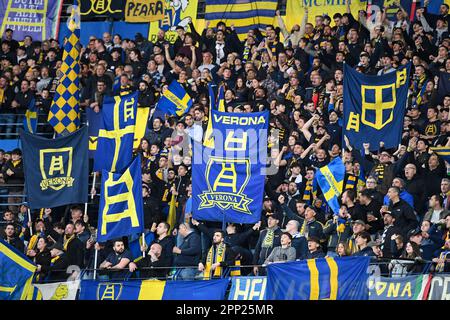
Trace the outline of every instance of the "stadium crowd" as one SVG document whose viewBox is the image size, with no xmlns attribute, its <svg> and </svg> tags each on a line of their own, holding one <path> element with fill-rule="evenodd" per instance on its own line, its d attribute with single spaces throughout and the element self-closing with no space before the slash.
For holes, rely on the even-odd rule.
<svg viewBox="0 0 450 320">
<path fill-rule="evenodd" d="M 31 213 L 32 221 L 28 221 L 27 207 L 22 202 L 24 178 L 21 150 L 0 151 L 1 187 L 9 189 L 10 196 L 2 214 L 0 236 L 38 264 L 36 281 L 59 280 L 68 278 L 65 269 L 70 265 L 99 270 L 100 277 L 122 278 L 130 272 L 140 271 L 140 278 L 165 277 L 176 267 L 182 267 L 178 278 L 189 279 L 203 272 L 205 278 L 221 276 L 228 267 L 238 264 L 250 267 L 229 268 L 242 274 L 265 274 L 264 266 L 270 263 L 331 256 L 371 256 L 373 260 L 390 258 L 385 272 L 420 273 L 428 261 L 434 271 L 450 271 L 450 259 L 440 254 L 450 250 L 450 180 L 445 162 L 431 151 L 429 147 L 450 145 L 450 92 L 439 100 L 437 92 L 440 71 L 450 73 L 449 5 L 442 4 L 439 15 L 428 14 L 426 6 L 418 8 L 412 23 L 403 8 L 398 9 L 395 22 L 387 20 L 384 7 L 373 23 L 362 10 L 356 18 L 349 11 L 331 16 L 315 16 L 315 24 L 307 23 L 307 16 L 289 31 L 277 11 L 278 27 L 268 26 L 263 30 L 250 30 L 244 41 L 240 41 L 233 27 L 222 22 L 213 27 L 208 24 L 200 35 L 191 22 L 189 28 L 177 27 L 178 37 L 173 44 L 166 41 L 164 31 L 159 30 L 157 42 L 150 42 L 137 32 L 135 39 L 124 39 L 118 34 L 103 33 L 103 38 L 92 37 L 81 51 L 81 92 L 80 105 L 83 111 L 91 107 L 96 113 L 102 109 L 104 96 L 139 91 L 139 108 L 154 108 L 160 96 L 171 81 L 178 81 L 195 101 L 193 107 L 182 118 L 152 115 L 146 133 L 135 153 L 142 155 L 142 177 L 145 229 L 155 235 L 154 241 L 140 247 L 147 254 L 136 263 L 128 247 L 137 235 L 102 243 L 96 242 L 98 195 L 85 214 L 83 204 L 57 208 L 47 208 Z M 278 173 L 266 177 L 264 202 L 260 222 L 254 225 L 229 224 L 221 231 L 222 223 L 192 220 L 191 152 L 179 153 L 191 139 L 201 140 L 207 127 L 209 102 L 208 86 L 209 82 L 225 86 L 225 106 L 227 112 L 251 112 L 270 110 L 270 133 L 279 132 L 268 139 L 268 154 Z M 396 149 L 385 149 L 382 141 L 375 153 L 368 143 L 359 151 L 342 136 L 343 108 L 343 62 L 364 74 L 381 75 L 391 72 L 412 61 L 407 109 L 405 113 L 401 145 Z M 3 138 L 16 138 L 18 126 L 32 98 L 36 99 L 39 115 L 38 133 L 52 136 L 53 128 L 45 124 L 58 80 L 62 57 L 62 45 L 55 39 L 38 42 L 27 36 L 20 43 L 13 39 L 13 30 L 6 30 L 1 42 L 0 59 L 0 128 Z M 320 190 L 313 192 L 312 183 L 316 171 L 342 154 L 346 171 L 339 215 L 332 215 Z M 177 200 L 177 224 L 171 227 L 166 221 L 172 196 Z M 94 266 L 94 250 L 98 250 L 98 264 Z"/>
</svg>

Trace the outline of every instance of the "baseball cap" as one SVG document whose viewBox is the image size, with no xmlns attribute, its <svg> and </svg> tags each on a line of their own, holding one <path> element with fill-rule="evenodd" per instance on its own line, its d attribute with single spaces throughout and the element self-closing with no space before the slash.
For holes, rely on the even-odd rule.
<svg viewBox="0 0 450 320">
<path fill-rule="evenodd" d="M 409 239 L 411 237 L 421 234 L 421 230 L 417 228 L 416 229 L 410 230 L 408 233 L 408 234 L 407 238 Z"/>
<path fill-rule="evenodd" d="M 359 220 L 354 221 L 353 224 L 359 224 L 365 226 L 366 224 L 364 221 L 359 219 Z"/>
</svg>

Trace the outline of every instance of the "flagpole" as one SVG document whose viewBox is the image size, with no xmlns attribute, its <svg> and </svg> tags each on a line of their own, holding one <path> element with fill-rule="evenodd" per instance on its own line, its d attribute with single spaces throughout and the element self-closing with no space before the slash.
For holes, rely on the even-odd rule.
<svg viewBox="0 0 450 320">
<path fill-rule="evenodd" d="M 32 228 L 31 211 L 29 207 L 28 207 L 27 206 L 28 217 L 30 225 L 29 224 L 30 234 L 30 238 L 33 235 Z"/>
<path fill-rule="evenodd" d="M 95 188 L 96 180 L 96 173 L 97 172 L 93 171 L 93 180 L 92 187 L 91 189 L 92 191 L 92 188 Z M 91 190 L 91 195 L 91 200 L 93 200 L 94 196 L 94 194 L 92 192 Z"/>
<path fill-rule="evenodd" d="M 142 244 L 145 248 L 145 235 L 143 231 L 142 234 Z M 145 250 L 143 250 L 142 255 L 143 258 L 145 258 Z"/>
<path fill-rule="evenodd" d="M 95 247 L 94 262 L 94 280 L 96 280 L 97 265 L 98 255 L 98 251 Z"/>
</svg>

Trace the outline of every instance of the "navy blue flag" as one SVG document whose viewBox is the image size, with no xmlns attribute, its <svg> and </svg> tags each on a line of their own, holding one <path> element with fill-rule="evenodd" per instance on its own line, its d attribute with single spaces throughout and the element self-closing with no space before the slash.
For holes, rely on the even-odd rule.
<svg viewBox="0 0 450 320">
<path fill-rule="evenodd" d="M 214 148 L 208 148 L 199 143 L 194 143 L 192 171 L 193 187 L 193 217 L 198 220 L 215 221 L 221 221 L 252 224 L 259 221 L 262 207 L 267 151 L 267 132 L 269 115 L 268 111 L 253 113 L 226 113 L 212 110 L 212 121 L 214 141 Z"/>
<path fill-rule="evenodd" d="M 143 232 L 144 230 L 142 188 L 141 165 L 141 158 L 139 154 L 124 171 L 123 173 L 114 173 L 103 170 L 102 177 L 98 224 L 98 242 L 104 242 L 108 240 Z"/>
<path fill-rule="evenodd" d="M 367 270 L 369 265 L 370 257 L 357 257 L 333 258 L 329 257 L 327 258 L 311 259 L 278 264 L 274 263 L 269 265 L 267 271 L 267 287 L 266 292 L 267 300 L 368 300 L 368 290 L 367 284 L 368 276 Z"/>
<path fill-rule="evenodd" d="M 102 113 L 100 112 L 96 113 L 93 109 L 89 108 L 86 108 L 86 114 L 88 123 L 89 145 L 89 158 L 94 158 L 97 147 L 99 130 L 102 128 L 103 124 L 103 120 Z"/>
<path fill-rule="evenodd" d="M 450 95 L 450 73 L 444 72 L 440 72 L 440 75 L 438 85 L 438 100 L 441 102 L 444 98 L 445 95 Z"/>
<path fill-rule="evenodd" d="M 94 171 L 99 171 L 104 170 L 112 172 L 120 172 L 131 162 L 132 157 L 137 110 L 137 101 L 138 91 L 127 95 L 110 97 L 105 97 L 102 109 L 103 124 L 98 134 L 97 149 L 94 159 Z"/>
<path fill-rule="evenodd" d="M 343 127 L 345 135 L 349 138 L 350 144 L 358 149 L 363 149 L 363 143 L 370 143 L 370 150 L 378 150 L 380 141 L 384 142 L 385 148 L 397 148 L 401 141 L 401 137 L 403 126 L 403 119 L 407 101 L 407 96 L 409 84 L 410 63 L 406 66 L 402 66 L 398 71 L 379 76 L 373 76 L 361 74 L 346 64 L 344 64 L 344 123 Z"/>
<path fill-rule="evenodd" d="M 48 139 L 28 133 L 21 129 L 20 136 L 23 147 L 24 173 L 25 177 L 28 202 L 31 209 L 36 209 L 54 207 L 76 203 L 83 203 L 87 202 L 88 194 L 88 131 L 87 127 L 83 127 L 78 130 L 65 136 L 61 136 L 54 139 Z"/>
</svg>

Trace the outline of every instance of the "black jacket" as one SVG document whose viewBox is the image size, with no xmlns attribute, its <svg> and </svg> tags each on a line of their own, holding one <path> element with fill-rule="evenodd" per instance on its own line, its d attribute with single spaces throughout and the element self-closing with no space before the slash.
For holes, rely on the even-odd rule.
<svg viewBox="0 0 450 320">
<path fill-rule="evenodd" d="M 175 240 L 173 236 L 167 236 L 160 240 L 156 238 L 152 243 L 158 243 L 162 248 L 160 259 L 162 263 L 166 263 L 167 262 L 170 267 L 173 263 L 173 255 L 172 251 L 174 246 L 175 246 Z"/>
<path fill-rule="evenodd" d="M 75 239 L 71 240 L 67 247 L 67 259 L 70 265 L 76 265 L 83 269 L 84 266 L 84 252 L 85 248 L 83 245 L 82 241 L 77 238 L 73 238 Z"/>
<path fill-rule="evenodd" d="M 174 262 L 174 266 L 197 266 L 200 261 L 201 251 L 201 242 L 200 237 L 196 232 L 192 232 L 184 238 L 182 243 L 179 248 L 181 249 L 181 253 L 175 255 Z"/>
<path fill-rule="evenodd" d="M 48 270 L 49 272 L 49 276 L 48 280 L 57 281 L 64 281 L 68 279 L 69 274 L 66 272 L 69 265 L 71 265 L 66 254 L 61 254 L 58 259 L 51 264 Z"/>
<path fill-rule="evenodd" d="M 171 261 L 167 258 L 169 257 L 161 255 L 157 261 L 151 261 L 151 256 L 146 254 L 146 257 L 135 263 L 140 270 L 140 278 L 164 278 L 169 270 L 167 269 L 148 269 L 146 268 L 159 267 L 171 267 Z"/>
<path fill-rule="evenodd" d="M 263 264 L 267 258 L 270 254 L 274 247 L 281 246 L 281 242 L 280 241 L 282 232 L 280 228 L 278 228 L 274 230 L 274 236 L 272 244 L 272 246 L 268 247 L 262 247 L 262 245 L 268 231 L 268 229 L 261 231 L 258 241 L 256 245 L 253 260 L 253 264 Z"/>
<path fill-rule="evenodd" d="M 12 246 L 22 253 L 24 253 L 25 248 L 24 245 L 23 241 L 20 238 L 16 237 L 15 237 L 9 240 L 8 241 L 5 237 L 5 242 L 9 243 Z"/>
<path fill-rule="evenodd" d="M 390 203 L 389 209 L 393 214 L 395 218 L 395 222 L 394 225 L 400 229 L 405 240 L 408 232 L 418 226 L 418 221 L 414 212 L 410 205 L 403 200 L 401 199 L 395 204 Z"/>
<path fill-rule="evenodd" d="M 401 230 L 397 227 L 393 225 L 386 228 L 382 231 L 380 233 L 381 241 L 381 247 L 380 247 L 383 253 L 383 257 L 385 258 L 389 258 L 393 257 L 392 250 L 392 245 L 395 245 L 395 241 L 391 243 L 391 239 L 392 235 L 401 233 Z"/>
</svg>

